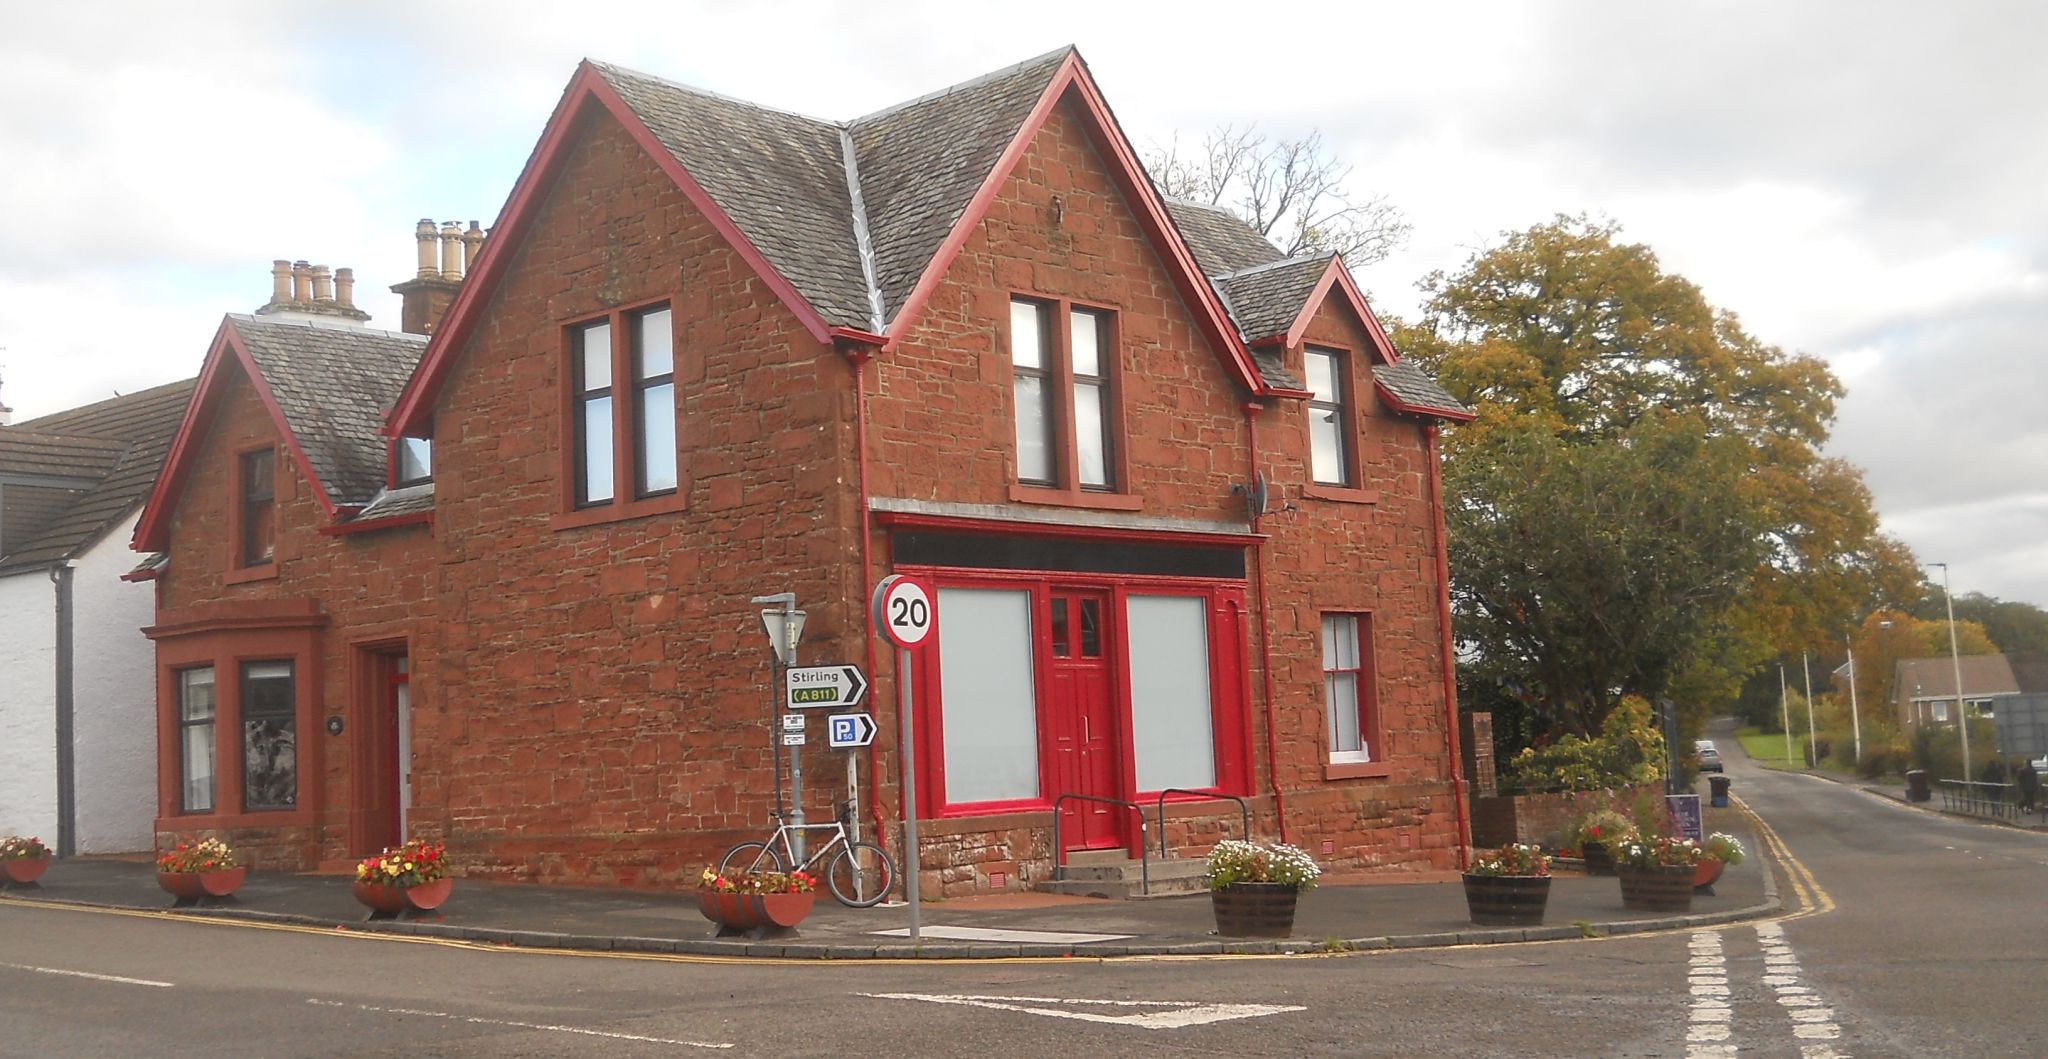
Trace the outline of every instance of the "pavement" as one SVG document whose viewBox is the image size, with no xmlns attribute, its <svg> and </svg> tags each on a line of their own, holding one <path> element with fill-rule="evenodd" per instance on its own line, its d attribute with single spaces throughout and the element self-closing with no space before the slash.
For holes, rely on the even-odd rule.
<svg viewBox="0 0 2048 1059">
<path fill-rule="evenodd" d="M 170 917 L 218 918 L 433 937 L 524 948 L 803 959 L 956 959 L 1266 954 L 1511 943 L 1631 934 L 1727 923 L 1775 914 L 1781 907 L 1766 853 L 1731 810 L 1712 810 L 1706 826 L 1741 834 L 1753 856 L 1728 870 L 1710 894 L 1697 893 L 1689 915 L 1649 916 L 1623 909 L 1616 879 L 1560 872 L 1554 877 L 1544 927 L 1482 928 L 1471 925 L 1457 872 L 1334 875 L 1300 897 L 1293 938 L 1278 941 L 1218 937 L 1207 893 L 1124 901 L 1024 892 L 925 902 L 921 907 L 922 938 L 914 945 L 907 936 L 909 908 L 900 902 L 863 910 L 840 907 L 823 892 L 795 938 L 779 940 L 716 939 L 692 892 L 580 888 L 463 879 L 438 914 L 415 920 L 368 921 L 345 876 L 252 871 L 239 893 L 215 906 L 174 910 L 145 859 L 78 857 L 53 863 L 37 886 L 0 890 L 0 901 L 42 902 L 157 912 Z"/>
<path fill-rule="evenodd" d="M 1945 808 L 1943 798 L 1939 790 L 1932 791 L 1929 801 L 1917 802 L 1910 800 L 1905 782 L 1897 777 L 1871 779 L 1818 769 L 1773 769 L 1778 772 L 1803 774 L 1828 781 L 1933 814 L 2032 831 L 2048 831 L 2048 796 L 2032 810 L 2022 813 L 2015 807 L 2006 807 L 2002 813 L 1974 812 Z"/>
</svg>

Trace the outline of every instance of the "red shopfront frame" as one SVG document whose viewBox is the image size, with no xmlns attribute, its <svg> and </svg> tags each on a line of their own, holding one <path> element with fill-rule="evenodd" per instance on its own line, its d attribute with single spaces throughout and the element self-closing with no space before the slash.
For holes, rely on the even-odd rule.
<svg viewBox="0 0 2048 1059">
<path fill-rule="evenodd" d="M 924 576 L 938 588 L 1024 590 L 1030 592 L 1032 658 L 1039 786 L 1037 797 L 997 801 L 951 802 L 946 799 L 945 718 L 940 650 L 921 651 L 915 656 L 920 813 L 934 819 L 1021 813 L 1049 813 L 1057 794 L 1048 726 L 1048 690 L 1051 685 L 1052 645 L 1047 600 L 1061 589 L 1107 593 L 1111 621 L 1106 632 L 1117 649 L 1111 668 L 1114 715 L 1117 719 L 1119 792 L 1115 796 L 1151 805 L 1161 792 L 1137 790 L 1128 637 L 1124 622 L 1132 595 L 1181 596 L 1203 600 L 1209 651 L 1210 712 L 1216 782 L 1201 793 L 1249 795 L 1251 743 L 1249 641 L 1244 582 L 1203 578 L 957 568 L 898 565 L 896 571 Z M 1175 793 L 1168 801 L 1198 801 L 1201 795 Z M 944 634 L 945 608 L 940 606 L 941 638 Z M 1139 839 L 1133 827 L 1127 839 L 1134 845 Z"/>
</svg>

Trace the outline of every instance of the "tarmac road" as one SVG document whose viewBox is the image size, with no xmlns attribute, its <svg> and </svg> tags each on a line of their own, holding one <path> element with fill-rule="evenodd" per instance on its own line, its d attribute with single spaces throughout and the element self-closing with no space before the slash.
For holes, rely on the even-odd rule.
<svg viewBox="0 0 2048 1059">
<path fill-rule="evenodd" d="M 617 1056 L 714 1054 L 796 1056 L 1235 1056 L 1272 1054 L 1424 1056 L 2048 1056 L 2048 1009 L 2035 1000 L 2048 970 L 2042 947 L 2048 837 L 1934 815 L 1821 779 L 1766 773 L 1717 732 L 1737 792 L 1798 859 L 1778 878 L 1788 914 L 1770 921 L 1643 937 L 1325 956 L 973 963 L 760 963 L 551 954 L 0 903 L 0 1056 Z"/>
</svg>

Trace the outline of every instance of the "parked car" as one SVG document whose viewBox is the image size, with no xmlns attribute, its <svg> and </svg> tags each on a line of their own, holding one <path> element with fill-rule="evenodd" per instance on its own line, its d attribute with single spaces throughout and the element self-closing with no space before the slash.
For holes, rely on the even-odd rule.
<svg viewBox="0 0 2048 1059">
<path fill-rule="evenodd" d="M 1696 752 L 1699 762 L 1699 771 L 1721 773 L 1725 771 L 1716 746 L 1711 740 L 1697 740 L 1696 745 Z"/>
</svg>

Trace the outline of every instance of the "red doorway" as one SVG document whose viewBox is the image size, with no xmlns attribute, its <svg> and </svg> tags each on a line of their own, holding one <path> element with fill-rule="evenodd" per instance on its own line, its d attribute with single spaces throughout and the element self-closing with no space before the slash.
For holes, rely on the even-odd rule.
<svg viewBox="0 0 2048 1059">
<path fill-rule="evenodd" d="M 358 660 L 355 710 L 352 725 L 355 730 L 352 787 L 355 793 L 356 825 L 352 830 L 353 856 L 364 856 L 404 841 L 410 800 L 411 720 L 408 658 L 402 646 L 363 649 Z"/>
<path fill-rule="evenodd" d="M 1119 727 L 1111 662 L 1110 596 L 1104 591 L 1055 589 L 1048 595 L 1049 691 L 1046 702 L 1046 728 L 1052 754 L 1050 795 L 1077 794 L 1100 798 L 1123 798 L 1117 735 Z M 1097 801 L 1070 800 L 1061 807 L 1063 844 L 1070 850 L 1119 848 L 1128 845 L 1125 807 Z"/>
</svg>

